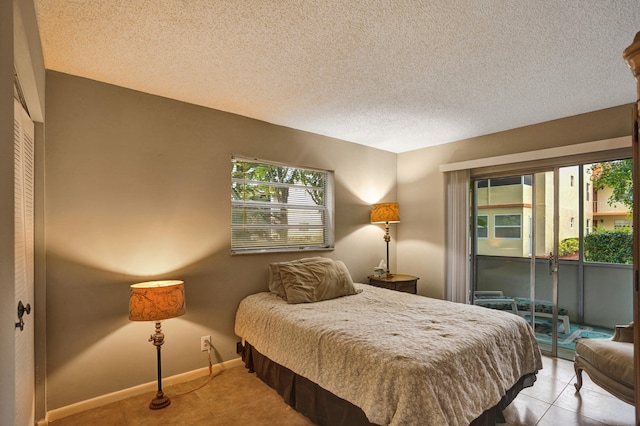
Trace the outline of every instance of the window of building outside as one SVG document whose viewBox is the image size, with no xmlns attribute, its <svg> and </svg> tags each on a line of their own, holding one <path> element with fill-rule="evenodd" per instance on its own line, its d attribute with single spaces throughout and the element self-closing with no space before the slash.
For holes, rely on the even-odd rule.
<svg viewBox="0 0 640 426">
<path fill-rule="evenodd" d="M 477 218 L 477 238 L 481 238 L 484 239 L 488 237 L 488 216 L 486 215 L 478 215 Z"/>
<path fill-rule="evenodd" d="M 494 238 L 513 239 L 518 239 L 522 238 L 522 216 L 519 214 L 494 214 Z"/>
<path fill-rule="evenodd" d="M 477 180 L 477 188 L 499 187 L 503 186 L 518 185 L 526 185 L 531 186 L 532 182 L 532 178 L 531 175 L 525 175 L 521 176 L 513 176 L 496 178 Z"/>
<path fill-rule="evenodd" d="M 632 226 L 632 222 L 628 220 L 614 220 L 614 229 L 629 228 Z"/>
<path fill-rule="evenodd" d="M 324 250 L 334 248 L 334 223 L 333 216 L 334 194 L 333 190 L 334 180 L 332 171 L 307 168 L 252 159 L 233 157 L 231 163 L 231 213 L 232 219 L 231 232 L 232 236 L 231 249 L 233 254 L 311 250 Z"/>
<path fill-rule="evenodd" d="M 586 201 L 589 201 L 590 199 L 590 184 L 588 183 L 586 183 L 586 188 L 585 193 Z"/>
</svg>

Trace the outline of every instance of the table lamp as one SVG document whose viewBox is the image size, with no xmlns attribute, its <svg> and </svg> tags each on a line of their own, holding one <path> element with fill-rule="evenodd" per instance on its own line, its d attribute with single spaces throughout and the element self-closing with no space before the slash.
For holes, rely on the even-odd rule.
<svg viewBox="0 0 640 426">
<path fill-rule="evenodd" d="M 386 243 L 386 263 L 387 267 L 386 272 L 387 277 L 392 277 L 389 268 L 389 243 L 391 238 L 389 231 L 389 223 L 400 223 L 399 208 L 398 203 L 381 203 L 373 205 L 370 219 L 371 223 L 385 223 L 385 232 L 384 239 Z"/>
<path fill-rule="evenodd" d="M 164 342 L 164 335 L 161 331 L 161 321 L 167 319 L 180 316 L 185 314 L 184 285 L 183 281 L 173 280 L 151 281 L 134 284 L 130 286 L 129 317 L 130 321 L 155 321 L 155 333 L 150 336 L 149 340 L 157 349 L 157 374 L 158 388 L 156 396 L 149 405 L 149 409 L 160 409 L 170 405 L 170 399 L 163 394 L 162 387 L 161 358 L 161 347 Z"/>
</svg>

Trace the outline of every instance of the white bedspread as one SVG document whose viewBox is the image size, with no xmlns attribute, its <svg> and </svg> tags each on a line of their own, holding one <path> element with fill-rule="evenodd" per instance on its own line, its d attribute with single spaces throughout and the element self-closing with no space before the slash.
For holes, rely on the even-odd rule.
<svg viewBox="0 0 640 426">
<path fill-rule="evenodd" d="M 288 304 L 273 293 L 260 293 L 249 296 L 241 302 L 236 315 L 235 332 L 267 357 L 361 408 L 371 423 L 383 425 L 467 425 L 486 410 L 496 405 L 504 394 L 524 375 L 542 369 L 541 355 L 533 332 L 524 319 L 510 313 L 469 305 L 460 304 L 383 289 L 363 284 L 354 284 L 363 293 L 320 302 L 294 305 Z"/>
</svg>

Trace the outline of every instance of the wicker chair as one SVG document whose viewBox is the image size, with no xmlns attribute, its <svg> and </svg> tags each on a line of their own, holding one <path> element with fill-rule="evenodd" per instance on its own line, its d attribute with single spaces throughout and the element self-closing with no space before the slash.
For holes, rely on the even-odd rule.
<svg viewBox="0 0 640 426">
<path fill-rule="evenodd" d="M 633 323 L 626 326 L 617 326 L 614 335 L 611 339 L 581 339 L 576 342 L 574 364 L 577 382 L 575 386 L 578 393 L 582 386 L 582 370 L 586 371 L 593 382 L 618 398 L 634 406 L 634 356 L 633 333 Z"/>
</svg>

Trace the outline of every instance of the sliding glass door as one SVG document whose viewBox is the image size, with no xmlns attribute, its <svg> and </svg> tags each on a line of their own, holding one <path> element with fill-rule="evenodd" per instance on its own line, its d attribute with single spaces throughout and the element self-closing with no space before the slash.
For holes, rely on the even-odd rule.
<svg viewBox="0 0 640 426">
<path fill-rule="evenodd" d="M 473 180 L 473 218 L 475 225 L 472 241 L 473 255 L 473 303 L 489 308 L 505 310 L 524 317 L 535 330 L 541 349 L 551 355 L 572 359 L 576 338 L 609 338 L 616 324 L 630 322 L 632 317 L 632 263 L 630 249 L 631 240 L 630 211 L 625 203 L 614 199 L 611 194 L 625 193 L 623 184 L 615 190 L 615 179 L 625 181 L 620 176 L 626 164 L 619 161 L 558 167 L 527 174 L 481 178 Z M 613 180 L 603 180 L 604 175 L 613 176 Z M 606 169 L 613 163 L 615 170 Z"/>
<path fill-rule="evenodd" d="M 555 210 L 554 171 L 483 179 L 474 181 L 474 213 L 477 226 L 474 241 L 474 303 L 489 308 L 505 310 L 524 317 L 533 327 L 539 318 L 546 318 L 549 328 L 541 331 L 549 339 L 539 339 L 543 350 L 553 353 L 554 333 L 553 309 L 557 286 L 557 274 L 554 239 Z"/>
</svg>

